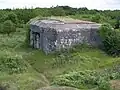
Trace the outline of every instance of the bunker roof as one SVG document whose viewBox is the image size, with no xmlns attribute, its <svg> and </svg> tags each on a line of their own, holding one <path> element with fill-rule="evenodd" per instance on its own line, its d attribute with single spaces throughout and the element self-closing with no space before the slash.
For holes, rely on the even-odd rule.
<svg viewBox="0 0 120 90">
<path fill-rule="evenodd" d="M 76 29 L 79 28 L 89 28 L 87 29 L 92 28 L 99 28 L 100 24 L 98 24 L 94 22 L 87 21 L 77 20 L 68 20 L 64 21 L 55 19 L 45 19 L 41 20 L 35 20 L 30 23 L 30 25 L 34 25 L 40 27 L 47 28 L 45 27 L 53 28 L 57 30 L 62 30 L 66 28 Z"/>
</svg>

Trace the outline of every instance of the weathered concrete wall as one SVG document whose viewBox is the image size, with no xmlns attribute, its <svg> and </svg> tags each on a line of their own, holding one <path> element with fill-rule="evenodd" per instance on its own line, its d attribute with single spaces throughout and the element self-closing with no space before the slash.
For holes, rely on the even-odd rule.
<svg viewBox="0 0 120 90">
<path fill-rule="evenodd" d="M 55 42 L 56 40 L 56 36 L 57 38 L 56 34 L 56 30 L 49 28 L 44 28 L 43 39 L 43 51 L 45 51 L 47 53 L 51 52 L 56 50 Z"/>
<path fill-rule="evenodd" d="M 99 29 L 100 28 L 92 28 L 90 31 L 90 42 L 89 40 L 90 45 L 95 46 L 101 46 L 102 45 L 102 41 L 98 33 Z"/>
<path fill-rule="evenodd" d="M 58 30 L 58 34 L 56 42 L 56 49 L 64 48 L 74 46 L 72 45 L 87 43 L 85 44 L 96 46 L 100 45 L 101 41 L 99 36 L 97 32 L 98 30 L 98 28 L 92 29 L 93 28 L 89 29 L 83 29 L 85 28 L 79 29 L 80 28 L 76 29 L 72 29 L 66 30 L 67 29 L 60 31 L 62 30 Z"/>
<path fill-rule="evenodd" d="M 30 28 L 30 44 L 33 48 L 37 48 L 36 42 L 37 43 L 36 41 L 38 40 L 36 40 L 38 36 L 37 33 L 39 33 L 38 30 L 39 32 L 39 27 L 34 25 L 33 24 Z"/>
<path fill-rule="evenodd" d="M 56 46 L 55 45 L 57 34 L 56 30 L 55 30 L 51 28 L 46 28 L 34 26 L 31 26 L 30 30 L 31 28 L 30 35 L 30 45 L 34 48 L 41 49 L 46 53 L 48 53 L 56 50 Z"/>
</svg>

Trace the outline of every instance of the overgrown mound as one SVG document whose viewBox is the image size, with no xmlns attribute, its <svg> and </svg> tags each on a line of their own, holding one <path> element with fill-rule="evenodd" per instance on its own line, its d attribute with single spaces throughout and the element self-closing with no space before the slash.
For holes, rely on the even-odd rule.
<svg viewBox="0 0 120 90">
<path fill-rule="evenodd" d="M 41 87 L 45 87 L 49 86 L 49 83 L 45 77 L 41 74 L 39 74 L 35 72 L 31 73 L 27 73 L 17 74 L 10 75 L 4 74 L 0 75 L 0 81 L 3 81 L 1 82 L 0 83 L 0 90 L 1 90 L 2 87 L 2 90 L 35 90 L 40 88 Z"/>
</svg>

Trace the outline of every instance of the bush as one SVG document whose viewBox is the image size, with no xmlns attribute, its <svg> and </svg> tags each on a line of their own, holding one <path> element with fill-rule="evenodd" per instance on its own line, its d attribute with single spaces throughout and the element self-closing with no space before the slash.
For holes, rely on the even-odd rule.
<svg viewBox="0 0 120 90">
<path fill-rule="evenodd" d="M 10 33 L 15 32 L 16 31 L 15 24 L 10 20 L 8 20 L 3 23 L 3 29 L 2 31 L 4 34 L 8 34 L 9 37 Z"/>
<path fill-rule="evenodd" d="M 112 31 L 112 27 L 108 24 L 107 23 L 103 24 L 100 28 L 99 33 L 100 37 L 104 40 L 105 38 L 108 34 L 108 33 Z"/>
<path fill-rule="evenodd" d="M 101 71 L 99 72 L 91 70 L 80 71 L 78 72 L 75 71 L 71 72 L 67 72 L 61 75 L 57 76 L 53 79 L 53 84 L 63 86 L 68 86 L 75 87 L 81 89 L 91 89 L 96 88 L 98 90 L 111 90 L 109 81 L 112 80 L 116 79 L 120 79 L 120 75 L 119 68 L 120 67 L 116 66 L 115 67 Z M 118 73 L 115 73 L 116 72 Z"/>
<path fill-rule="evenodd" d="M 85 71 L 81 71 L 77 72 L 73 71 L 75 72 L 70 72 L 66 74 L 55 77 L 54 82 L 53 80 L 53 84 L 63 86 L 69 86 L 81 89 L 89 89 L 96 88 L 96 87 L 100 90 L 109 90 L 110 87 L 109 86 L 108 80 L 104 74 L 96 72 L 97 71 L 92 71 L 89 70 Z"/>
<path fill-rule="evenodd" d="M 8 84 L 0 83 L 0 90 L 8 90 L 9 85 Z"/>
<path fill-rule="evenodd" d="M 103 79 L 105 78 L 101 79 L 100 79 L 98 83 L 98 86 L 99 90 L 111 90 L 110 85 L 111 84 L 107 81 Z"/>
<path fill-rule="evenodd" d="M 120 32 L 114 31 L 113 31 L 109 33 L 110 34 L 106 36 L 105 40 L 103 40 L 105 51 L 109 54 L 113 55 L 114 56 L 119 56 L 120 54 Z"/>
<path fill-rule="evenodd" d="M 2 72 L 6 72 L 10 74 L 17 73 L 21 73 L 25 71 L 26 71 L 27 67 L 27 65 L 23 60 L 22 56 L 20 55 L 15 54 L 17 55 L 13 54 L 12 55 L 10 51 L 10 53 L 2 51 L 4 52 L 0 53 L 0 71 Z"/>
<path fill-rule="evenodd" d="M 100 36 L 102 39 L 103 44 L 104 48 L 105 51 L 109 54 L 115 56 L 119 56 L 120 54 L 120 31 L 118 30 L 111 29 L 113 28 L 109 25 L 107 24 L 103 24 L 105 25 L 102 25 L 99 32 Z"/>
</svg>

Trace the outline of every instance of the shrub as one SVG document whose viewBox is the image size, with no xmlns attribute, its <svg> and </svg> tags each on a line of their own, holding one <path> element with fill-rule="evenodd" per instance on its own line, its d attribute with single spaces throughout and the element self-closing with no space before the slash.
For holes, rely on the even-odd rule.
<svg viewBox="0 0 120 90">
<path fill-rule="evenodd" d="M 20 55 L 15 54 L 17 55 L 13 54 L 12 55 L 10 51 L 10 53 L 2 51 L 4 52 L 0 53 L 0 71 L 2 72 L 6 72 L 10 74 L 17 73 L 21 73 L 25 71 L 26 71 L 27 65 L 23 60 L 22 56 Z"/>
<path fill-rule="evenodd" d="M 7 90 L 6 87 L 5 87 L 1 85 L 0 86 L 0 90 Z"/>
<path fill-rule="evenodd" d="M 0 90 L 8 90 L 9 85 L 4 83 L 0 83 Z"/>
<path fill-rule="evenodd" d="M 88 71 L 81 71 L 77 72 L 73 71 L 75 72 L 70 72 L 66 74 L 55 77 L 54 82 L 53 80 L 53 84 L 55 84 L 63 86 L 68 86 L 75 87 L 81 89 L 91 89 L 97 87 L 97 85 L 100 83 L 98 83 L 100 76 L 96 71 L 92 71 L 86 70 Z"/>
<path fill-rule="evenodd" d="M 106 36 L 105 40 L 103 40 L 105 51 L 109 54 L 113 55 L 114 56 L 119 56 L 120 54 L 120 32 L 114 31 L 113 31 L 109 33 L 110 34 Z"/>
<path fill-rule="evenodd" d="M 118 30 L 111 29 L 113 28 L 109 25 L 107 24 L 103 24 L 105 25 L 102 25 L 99 32 L 100 36 L 102 39 L 103 44 L 104 48 L 105 51 L 109 54 L 115 56 L 119 56 L 120 54 L 120 31 Z"/>
<path fill-rule="evenodd" d="M 100 77 L 103 78 L 99 80 L 98 85 L 99 90 L 111 90 L 110 85 L 111 84 L 107 81 L 103 79 L 105 78 Z"/>
<path fill-rule="evenodd" d="M 103 24 L 100 28 L 99 33 L 100 37 L 104 40 L 105 38 L 108 34 L 108 33 L 112 31 L 112 27 L 108 24 L 107 23 Z"/>
<path fill-rule="evenodd" d="M 69 72 L 68 72 L 64 74 L 57 76 L 53 79 L 53 84 L 63 86 L 68 86 L 75 87 L 81 89 L 88 89 L 97 88 L 97 90 L 111 90 L 109 81 L 115 79 L 120 79 L 119 74 L 120 76 L 120 72 L 114 73 L 115 72 L 119 70 L 119 68 L 117 67 L 112 67 L 114 68 L 107 69 L 103 71 L 99 72 L 90 70 L 81 71 L 75 72 L 77 71 Z M 112 77 L 114 78 L 111 78 Z"/>
<path fill-rule="evenodd" d="M 10 33 L 17 31 L 16 30 L 14 23 L 10 20 L 8 20 L 4 22 L 3 25 L 3 32 L 4 34 L 8 34 L 9 37 Z"/>
</svg>

